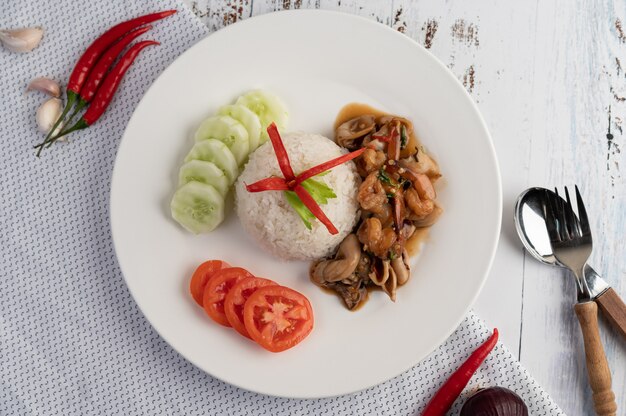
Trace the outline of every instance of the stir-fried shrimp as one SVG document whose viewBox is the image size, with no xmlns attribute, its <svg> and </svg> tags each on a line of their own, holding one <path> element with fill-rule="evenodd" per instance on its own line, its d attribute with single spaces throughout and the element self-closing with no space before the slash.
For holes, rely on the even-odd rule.
<svg viewBox="0 0 626 416">
<path fill-rule="evenodd" d="M 361 225 L 357 233 L 360 242 L 365 246 L 367 250 L 379 257 L 386 258 L 390 250 L 397 238 L 395 231 L 391 227 L 383 228 L 380 220 L 374 216 L 365 220 Z"/>
<path fill-rule="evenodd" d="M 424 174 L 420 174 L 416 175 L 417 179 L 413 182 L 413 186 L 405 191 L 405 197 L 407 204 L 417 219 L 423 218 L 429 215 L 434 209 L 435 190 L 429 178 Z"/>
<path fill-rule="evenodd" d="M 384 164 L 387 158 L 384 152 L 371 148 L 367 148 L 363 153 L 357 162 L 357 166 L 360 176 L 367 176 L 373 172 L 377 172 Z"/>
<path fill-rule="evenodd" d="M 364 211 L 365 210 L 370 211 L 375 214 L 380 214 L 384 212 L 386 203 L 388 205 L 387 196 L 383 186 L 379 180 L 377 172 L 370 173 L 360 186 L 357 197 L 359 203 Z"/>
</svg>

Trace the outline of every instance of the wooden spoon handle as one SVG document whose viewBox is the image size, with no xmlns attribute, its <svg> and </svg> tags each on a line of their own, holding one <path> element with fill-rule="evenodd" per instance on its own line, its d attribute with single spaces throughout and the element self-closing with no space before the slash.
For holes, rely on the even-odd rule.
<svg viewBox="0 0 626 416">
<path fill-rule="evenodd" d="M 575 304 L 574 308 L 580 324 L 583 336 L 588 377 L 593 393 L 594 408 L 598 416 L 616 416 L 617 406 L 614 394 L 611 387 L 611 374 L 600 337 L 597 318 L 597 306 L 594 301 Z"/>
<path fill-rule="evenodd" d="M 596 298 L 596 301 L 599 305 L 604 315 L 612 325 L 621 335 L 626 340 L 626 304 L 612 288 L 610 288 Z"/>
</svg>

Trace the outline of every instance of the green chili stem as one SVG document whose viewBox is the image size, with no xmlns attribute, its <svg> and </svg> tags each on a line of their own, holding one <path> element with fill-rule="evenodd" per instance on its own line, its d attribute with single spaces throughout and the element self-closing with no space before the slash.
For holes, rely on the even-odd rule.
<svg viewBox="0 0 626 416">
<path fill-rule="evenodd" d="M 75 92 L 67 89 L 66 94 L 66 104 L 61 114 L 52 127 L 46 136 L 43 143 L 34 147 L 39 149 L 36 154 L 37 157 L 39 157 L 45 143 L 48 142 L 53 135 L 54 132 L 64 119 L 76 102 L 78 98 L 78 94 Z"/>
</svg>

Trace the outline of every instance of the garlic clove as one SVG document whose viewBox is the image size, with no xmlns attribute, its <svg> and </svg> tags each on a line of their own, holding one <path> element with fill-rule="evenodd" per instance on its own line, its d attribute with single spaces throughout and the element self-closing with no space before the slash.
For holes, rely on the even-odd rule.
<svg viewBox="0 0 626 416">
<path fill-rule="evenodd" d="M 7 50 L 14 52 L 29 52 L 38 46 L 43 36 L 43 29 L 40 27 L 32 27 L 28 28 L 24 28 L 9 30 L 0 30 L 0 42 Z"/>
<path fill-rule="evenodd" d="M 61 114 L 62 110 L 62 104 L 60 99 L 56 98 L 50 98 L 41 105 L 38 109 L 36 113 L 36 121 L 39 128 L 43 133 L 48 133 L 54 124 Z M 57 133 L 61 129 L 61 125 L 59 125 L 54 133 Z"/>
<path fill-rule="evenodd" d="M 34 79 L 29 83 L 27 87 L 26 92 L 33 91 L 33 90 L 42 92 L 53 97 L 59 97 L 61 93 L 60 89 L 60 85 L 55 81 L 51 79 L 44 77 L 39 77 Z"/>
</svg>

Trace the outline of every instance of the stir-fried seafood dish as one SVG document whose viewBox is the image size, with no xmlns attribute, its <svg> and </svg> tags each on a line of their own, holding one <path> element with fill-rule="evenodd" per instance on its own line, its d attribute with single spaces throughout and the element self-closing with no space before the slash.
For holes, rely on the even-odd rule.
<svg viewBox="0 0 626 416">
<path fill-rule="evenodd" d="M 349 309 L 355 309 L 368 299 L 368 289 L 380 288 L 395 302 L 397 289 L 410 279 L 409 253 L 406 247 L 418 229 L 432 226 L 443 211 L 436 201 L 435 183 L 441 176 L 438 165 L 417 142 L 411 121 L 401 117 L 372 111 L 341 122 L 335 129 L 335 141 L 341 146 L 349 150 L 365 149 L 361 155 L 354 160 L 362 182 L 358 189 L 357 198 L 361 211 L 359 221 L 354 231 L 343 240 L 332 258 L 320 260 L 313 263 L 310 270 L 311 281 L 322 287 L 333 290 L 339 294 Z"/>
</svg>

